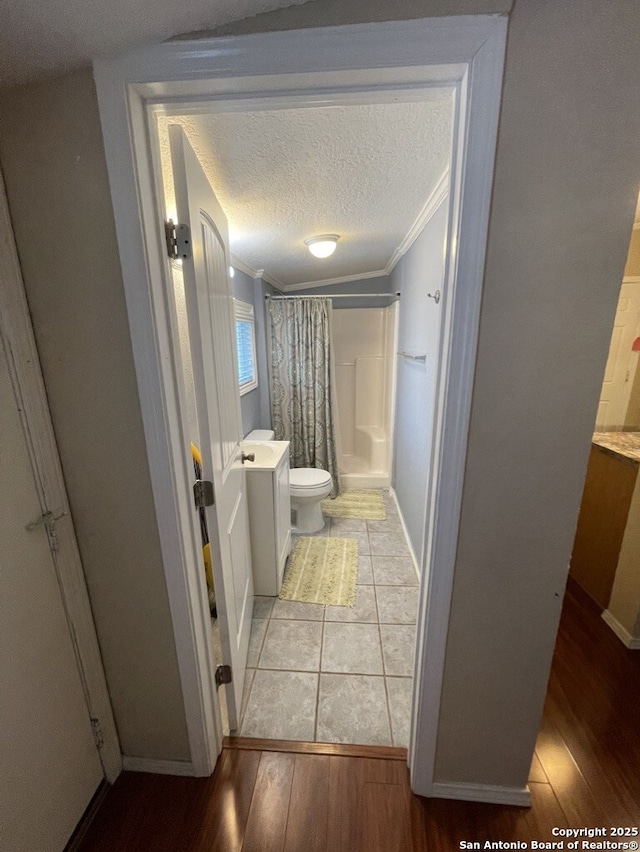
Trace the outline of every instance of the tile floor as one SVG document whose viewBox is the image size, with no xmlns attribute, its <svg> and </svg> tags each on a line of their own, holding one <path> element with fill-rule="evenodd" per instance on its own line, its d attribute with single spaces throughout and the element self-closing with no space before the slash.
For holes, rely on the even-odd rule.
<svg viewBox="0 0 640 852">
<path fill-rule="evenodd" d="M 415 639 L 418 581 L 392 497 L 385 493 L 387 517 L 384 521 L 363 521 L 327 518 L 325 529 L 319 534 L 357 539 L 359 559 L 355 604 L 353 608 L 284 601 L 256 596 L 239 736 L 342 743 L 408 746 L 412 665 Z"/>
</svg>

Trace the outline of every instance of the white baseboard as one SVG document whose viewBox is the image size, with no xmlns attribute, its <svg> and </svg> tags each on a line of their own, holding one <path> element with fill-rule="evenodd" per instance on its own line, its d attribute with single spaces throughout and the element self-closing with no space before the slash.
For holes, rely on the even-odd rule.
<svg viewBox="0 0 640 852">
<path fill-rule="evenodd" d="M 633 637 L 619 621 L 613 615 L 609 610 L 602 611 L 602 618 L 627 648 L 636 650 L 640 649 L 640 638 Z"/>
<path fill-rule="evenodd" d="M 136 757 L 123 756 L 123 769 L 127 771 L 144 772 L 158 774 L 181 776 L 195 776 L 193 764 L 189 762 Z"/>
<path fill-rule="evenodd" d="M 421 572 L 419 563 L 414 552 L 405 522 L 398 502 L 396 493 L 394 489 L 390 486 L 389 491 L 394 501 L 400 520 L 404 534 L 417 577 L 419 582 L 421 582 Z"/>
<path fill-rule="evenodd" d="M 523 807 L 531 807 L 531 801 L 529 788 L 516 788 L 476 784 L 433 783 L 432 797 L 439 798 L 518 806 Z"/>
</svg>

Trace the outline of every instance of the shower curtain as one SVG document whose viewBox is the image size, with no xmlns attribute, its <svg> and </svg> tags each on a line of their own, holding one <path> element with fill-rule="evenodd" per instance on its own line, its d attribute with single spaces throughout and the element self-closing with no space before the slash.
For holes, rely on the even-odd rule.
<svg viewBox="0 0 640 852">
<path fill-rule="evenodd" d="M 332 476 L 334 485 L 330 496 L 335 497 L 339 489 L 338 471 L 336 457 L 336 433 L 334 419 L 330 321 L 331 303 L 326 297 L 293 297 L 268 300 L 270 339 L 270 362 L 272 425 L 277 440 L 290 440 L 290 467 L 309 467 L 327 470 Z"/>
</svg>

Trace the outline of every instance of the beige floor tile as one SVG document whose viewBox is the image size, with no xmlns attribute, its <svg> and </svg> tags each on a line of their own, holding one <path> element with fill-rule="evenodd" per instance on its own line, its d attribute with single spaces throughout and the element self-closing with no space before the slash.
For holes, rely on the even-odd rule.
<svg viewBox="0 0 640 852">
<path fill-rule="evenodd" d="M 240 733 L 244 736 L 345 743 L 408 746 L 415 633 L 414 623 L 417 606 L 418 582 L 393 500 L 386 494 L 387 520 L 366 522 L 353 519 L 328 519 L 321 535 L 355 539 L 358 543 L 358 572 L 355 607 L 351 608 L 292 602 L 261 596 L 255 598 L 248 664 L 243 695 Z"/>
<path fill-rule="evenodd" d="M 367 523 L 365 520 L 340 518 L 331 518 L 331 536 L 336 537 L 348 537 L 347 533 L 354 532 L 367 533 Z"/>
<path fill-rule="evenodd" d="M 240 717 L 240 728 L 245 714 L 250 695 L 251 688 L 255 674 L 256 669 L 247 667 L 245 674 L 245 678 L 243 688 L 243 693 Z"/>
<path fill-rule="evenodd" d="M 256 670 L 240 734 L 249 737 L 313 741 L 314 736 L 318 680 L 318 673 Z"/>
<path fill-rule="evenodd" d="M 353 624 L 330 622 L 325 622 L 322 655 L 322 671 L 327 672 L 365 674 L 381 674 L 383 670 L 379 633 L 379 627 L 375 624 Z"/>
<path fill-rule="evenodd" d="M 413 673 L 413 660 L 415 648 L 415 625 L 380 625 L 385 674 L 395 676 L 411 677 Z"/>
<path fill-rule="evenodd" d="M 324 604 L 319 604 L 297 601 L 289 601 L 277 599 L 273 607 L 272 614 L 272 619 L 290 619 L 312 621 L 322 621 L 324 617 Z"/>
<path fill-rule="evenodd" d="M 408 556 L 404 557 L 400 556 L 372 556 L 372 563 L 374 579 L 375 583 L 382 585 L 398 585 L 409 586 L 418 585 L 418 579 L 412 559 Z"/>
<path fill-rule="evenodd" d="M 371 556 L 367 554 L 358 554 L 358 572 L 356 581 L 358 585 L 373 585 L 374 581 L 372 569 L 372 563 Z"/>
<path fill-rule="evenodd" d="M 276 598 L 264 596 L 255 596 L 254 600 L 253 619 L 269 619 Z"/>
<path fill-rule="evenodd" d="M 412 677 L 385 677 L 391 720 L 393 745 L 407 748 L 409 743 L 412 689 Z"/>
<path fill-rule="evenodd" d="M 367 531 L 377 533 L 393 532 L 402 531 L 400 519 L 397 515 L 391 516 L 387 512 L 387 518 L 384 520 L 367 520 Z"/>
<path fill-rule="evenodd" d="M 256 667 L 268 625 L 268 620 L 253 618 L 252 623 L 248 652 L 247 667 Z"/>
<path fill-rule="evenodd" d="M 397 531 L 380 533 L 369 533 L 370 551 L 372 555 L 401 556 L 408 557 L 410 552 L 403 532 L 400 530 Z"/>
<path fill-rule="evenodd" d="M 301 671 L 319 671 L 322 638 L 322 622 L 270 619 L 258 665 L 258 669 L 277 669 Z"/>
<path fill-rule="evenodd" d="M 391 745 L 392 742 L 384 683 L 384 678 L 372 676 L 321 674 L 318 702 L 318 714 L 316 739 L 321 742 L 329 742 L 380 745 Z"/>
<path fill-rule="evenodd" d="M 370 552 L 369 538 L 367 532 L 347 531 L 340 531 L 335 534 L 331 533 L 333 538 L 344 538 L 356 541 L 358 546 L 358 555 L 368 555 Z"/>
<path fill-rule="evenodd" d="M 353 607 L 337 606 L 327 606 L 325 612 L 325 621 L 340 622 L 345 622 L 378 623 L 378 619 L 374 587 L 370 585 L 356 585 L 356 592 L 355 603 Z"/>
<path fill-rule="evenodd" d="M 418 586 L 391 586 L 375 585 L 379 619 L 380 624 L 415 624 L 417 614 Z"/>
</svg>

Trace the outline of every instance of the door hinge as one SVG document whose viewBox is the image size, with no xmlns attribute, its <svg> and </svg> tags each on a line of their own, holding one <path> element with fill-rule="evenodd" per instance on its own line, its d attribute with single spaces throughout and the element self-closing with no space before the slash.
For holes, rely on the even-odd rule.
<svg viewBox="0 0 640 852">
<path fill-rule="evenodd" d="M 100 749 L 103 747 L 104 743 L 103 735 L 102 734 L 100 720 L 95 717 L 90 717 L 93 733 L 94 738 L 97 748 Z"/>
<path fill-rule="evenodd" d="M 218 689 L 222 684 L 228 684 L 232 682 L 232 673 L 230 665 L 221 665 L 216 668 L 215 677 L 216 688 Z"/>
<path fill-rule="evenodd" d="M 190 259 L 192 255 L 191 248 L 190 230 L 188 226 L 184 224 L 175 224 L 172 219 L 164 222 L 165 230 L 165 236 L 167 248 L 167 252 L 170 259 L 176 260 L 181 259 Z"/>
<path fill-rule="evenodd" d="M 196 508 L 202 508 L 214 505 L 214 493 L 213 484 L 211 481 L 201 480 L 196 480 L 193 487 L 194 496 L 194 500 Z"/>
</svg>

